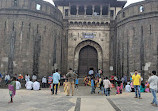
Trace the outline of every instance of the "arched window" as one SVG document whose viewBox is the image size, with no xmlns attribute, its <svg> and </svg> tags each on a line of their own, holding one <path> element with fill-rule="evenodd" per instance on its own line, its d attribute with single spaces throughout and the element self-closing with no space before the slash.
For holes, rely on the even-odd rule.
<svg viewBox="0 0 158 111">
<path fill-rule="evenodd" d="M 95 22 L 92 22 L 92 25 L 95 25 Z"/>
<path fill-rule="evenodd" d="M 88 22 L 88 25 L 91 25 L 91 22 Z"/>
<path fill-rule="evenodd" d="M 143 12 L 144 11 L 144 7 L 142 6 L 139 7 L 139 12 Z"/>
<path fill-rule="evenodd" d="M 83 25 L 86 25 L 88 23 L 84 22 L 83 21 Z"/>
<path fill-rule="evenodd" d="M 70 24 L 72 25 L 73 23 L 71 20 Z"/>
<path fill-rule="evenodd" d="M 82 22 L 79 22 L 79 25 L 82 25 Z"/>
</svg>

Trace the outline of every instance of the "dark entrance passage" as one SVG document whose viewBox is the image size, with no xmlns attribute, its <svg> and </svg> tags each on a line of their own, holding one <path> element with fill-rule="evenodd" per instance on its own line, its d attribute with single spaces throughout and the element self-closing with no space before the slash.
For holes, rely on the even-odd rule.
<svg viewBox="0 0 158 111">
<path fill-rule="evenodd" d="M 89 68 L 94 68 L 94 71 L 98 70 L 98 56 L 97 51 L 94 47 L 88 46 L 85 47 L 80 50 L 79 57 L 79 77 L 83 77 L 87 75 L 89 70 Z"/>
</svg>

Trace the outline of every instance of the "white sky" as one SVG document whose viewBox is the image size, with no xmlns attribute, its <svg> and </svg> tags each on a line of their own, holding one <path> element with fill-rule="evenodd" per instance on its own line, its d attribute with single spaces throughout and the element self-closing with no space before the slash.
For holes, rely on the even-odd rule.
<svg viewBox="0 0 158 111">
<path fill-rule="evenodd" d="M 145 0 L 127 0 L 127 5 L 126 3 L 125 7 L 133 3 L 143 1 Z"/>
<path fill-rule="evenodd" d="M 127 6 L 130 5 L 131 3 L 139 2 L 139 1 L 144 1 L 144 0 L 127 0 L 127 4 L 125 6 Z M 53 0 L 44 0 L 44 1 L 47 1 L 53 4 L 55 4 L 53 3 Z M 122 1 L 125 1 L 125 0 L 122 0 Z M 120 1 L 121 1 L 121 0 Z"/>
</svg>

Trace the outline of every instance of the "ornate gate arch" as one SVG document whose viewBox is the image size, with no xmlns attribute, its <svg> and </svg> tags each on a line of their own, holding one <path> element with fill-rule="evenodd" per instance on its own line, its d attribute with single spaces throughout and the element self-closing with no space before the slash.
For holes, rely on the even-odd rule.
<svg viewBox="0 0 158 111">
<path fill-rule="evenodd" d="M 76 48 L 75 47 L 74 60 L 74 70 L 78 71 L 79 63 L 79 55 L 80 51 L 83 47 L 88 46 L 88 45 L 93 47 L 97 50 L 98 56 L 98 69 L 103 69 L 103 52 L 101 46 L 97 43 L 91 40 L 87 40 L 85 41 L 84 41 L 78 44 Z"/>
</svg>

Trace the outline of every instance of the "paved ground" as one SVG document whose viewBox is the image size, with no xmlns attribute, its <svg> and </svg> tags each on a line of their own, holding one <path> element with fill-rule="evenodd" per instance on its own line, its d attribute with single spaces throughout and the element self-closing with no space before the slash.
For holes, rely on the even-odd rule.
<svg viewBox="0 0 158 111">
<path fill-rule="evenodd" d="M 117 95 L 108 97 L 108 99 L 112 100 L 113 103 L 122 111 L 158 111 L 158 107 L 153 107 L 150 103 L 152 102 L 152 98 L 153 98 L 151 94 L 152 93 L 142 93 L 142 99 L 138 99 L 134 98 L 134 95 L 136 94 L 132 93 L 124 93 L 121 95 Z M 157 96 L 158 98 L 158 93 Z"/>
<path fill-rule="evenodd" d="M 134 94 L 135 93 L 125 93 L 121 95 L 111 95 L 110 97 L 107 97 L 101 94 L 95 94 L 91 95 L 90 92 L 90 87 L 87 87 L 81 86 L 78 91 L 76 89 L 75 94 L 75 96 L 69 96 L 68 98 L 64 92 L 62 86 L 60 89 L 60 93 L 57 95 L 51 95 L 50 90 L 51 89 L 43 89 L 39 91 L 31 91 L 23 89 L 22 90 L 18 90 L 16 95 L 14 99 L 14 103 L 10 104 L 8 104 L 9 98 L 8 90 L 6 89 L 0 89 L 0 111 L 134 111 L 158 111 L 158 108 L 154 107 L 150 105 L 151 99 L 151 94 L 142 94 L 143 99 L 141 100 L 133 98 Z M 114 90 L 113 93 L 114 94 Z"/>
</svg>

